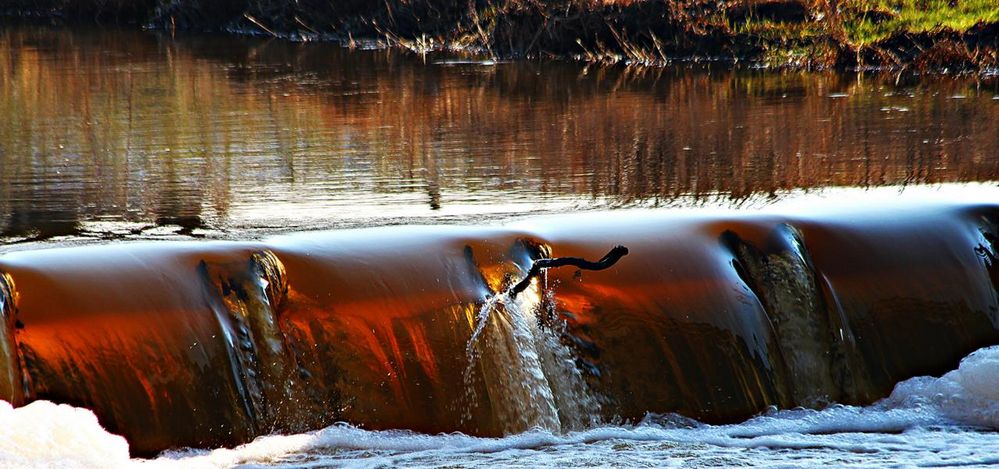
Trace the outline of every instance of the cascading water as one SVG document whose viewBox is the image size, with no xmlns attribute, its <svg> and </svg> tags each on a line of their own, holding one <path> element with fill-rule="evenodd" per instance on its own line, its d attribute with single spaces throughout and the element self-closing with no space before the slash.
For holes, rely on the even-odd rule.
<svg viewBox="0 0 999 469">
<path fill-rule="evenodd" d="M 16 291 L 12 280 L 9 275 L 0 272 L 0 396 L 15 404 L 22 404 L 24 399 L 24 386 L 15 339 L 17 321 L 14 317 L 14 295 Z"/>
<path fill-rule="evenodd" d="M 541 367 L 545 371 L 558 411 L 562 431 L 577 431 L 597 425 L 601 421 L 602 409 L 600 396 L 591 390 L 577 364 L 577 358 L 574 350 L 562 343 L 561 338 L 567 334 L 566 323 L 555 314 L 549 316 L 555 318 L 547 322 L 539 322 L 540 314 L 531 314 L 535 327 L 540 332 L 534 335 L 535 345 L 541 359 Z M 541 313 L 546 315 L 545 308 L 555 308 L 553 293 L 546 285 L 544 302 L 540 305 Z"/>
<path fill-rule="evenodd" d="M 777 215 L 717 218 L 648 211 L 633 219 L 578 216 L 514 228 L 402 227 L 293 235 L 257 243 L 147 243 L 16 252 L 0 257 L 3 280 L 3 399 L 19 406 L 38 400 L 86 406 L 109 431 L 124 434 L 134 454 L 147 455 L 178 446 L 213 447 L 243 443 L 270 432 L 299 432 L 345 421 L 373 430 L 407 429 L 428 434 L 452 432 L 490 437 L 533 430 L 562 434 L 610 421 L 635 422 L 650 413 L 677 413 L 713 424 L 741 421 L 767 408 L 870 403 L 889 394 L 894 384 L 913 376 L 944 373 L 973 350 L 998 343 L 995 255 L 996 206 L 984 204 L 795 218 Z M 635 254 L 608 270 L 594 273 L 558 267 L 568 260 L 594 258 L 612 243 L 625 243 Z M 468 261 L 471 248 L 480 262 Z"/>
<path fill-rule="evenodd" d="M 537 428 L 558 432 L 579 429 L 599 421 L 600 403 L 592 394 L 576 366 L 571 350 L 560 342 L 558 325 L 546 326 L 540 321 L 543 305 L 541 290 L 536 282 L 516 296 L 509 289 L 491 296 L 481 307 L 475 317 L 475 328 L 466 348 L 468 363 L 464 375 L 466 386 L 472 390 L 473 374 L 478 370 L 485 380 L 491 406 L 507 435 Z M 477 396 L 471 396 L 471 405 L 478 405 Z"/>
</svg>

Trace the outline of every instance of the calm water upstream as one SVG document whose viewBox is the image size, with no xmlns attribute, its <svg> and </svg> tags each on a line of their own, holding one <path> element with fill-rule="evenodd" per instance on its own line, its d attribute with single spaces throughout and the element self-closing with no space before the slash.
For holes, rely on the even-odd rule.
<svg viewBox="0 0 999 469">
<path fill-rule="evenodd" d="M 645 70 L 608 69 L 561 63 L 490 63 L 378 50 L 347 50 L 337 46 L 212 36 L 171 38 L 153 33 L 0 28 L 0 238 L 9 241 L 57 237 L 157 237 L 177 233 L 224 237 L 243 237 L 246 231 L 291 230 L 411 222 L 467 221 L 521 214 L 607 207 L 762 203 L 796 190 L 999 180 L 999 79 L 955 79 L 896 84 L 894 78 L 681 67 Z"/>
<path fill-rule="evenodd" d="M 94 339 L 85 333 L 118 324 L 136 338 L 147 332 L 128 308 L 164 292 L 143 291 L 141 275 L 169 284 L 147 261 L 217 247 L 223 253 L 237 243 L 117 244 L 117 240 L 259 240 L 282 255 L 294 277 L 288 302 L 306 312 L 368 307 L 384 317 L 386 335 L 422 332 L 392 315 L 411 306 L 404 295 L 416 290 L 436 306 L 432 281 L 413 267 L 391 280 L 359 273 L 402 258 L 415 267 L 428 258 L 452 268 L 450 246 L 430 245 L 440 227 L 390 229 L 381 237 L 427 251 L 400 257 L 363 239 L 381 231 L 341 232 L 337 229 L 404 224 L 513 226 L 572 240 L 571 222 L 597 233 L 600 217 L 619 216 L 648 231 L 632 233 L 636 245 L 656 246 L 660 225 L 641 225 L 648 217 L 671 227 L 673 207 L 694 218 L 719 208 L 744 228 L 760 221 L 744 212 L 774 209 L 795 219 L 820 241 L 827 226 L 879 235 L 871 216 L 854 221 L 849 210 L 875 200 L 923 209 L 923 202 L 999 203 L 999 76 L 949 78 L 793 73 L 683 64 L 663 69 L 606 68 L 559 62 L 498 62 L 462 57 L 247 38 L 0 26 L 0 264 L 19 276 L 23 308 L 34 306 L 36 316 L 9 328 L 21 340 L 34 340 L 39 363 L 52 356 L 79 357 L 66 343 L 100 343 L 87 353 L 113 355 L 115 337 Z M 107 433 L 89 411 L 43 400 L 17 409 L 0 400 L 0 466 L 330 467 L 652 466 L 987 466 L 999 464 L 999 347 L 986 347 L 968 356 L 947 375 L 904 380 L 888 398 L 866 407 L 834 404 L 822 410 L 771 410 L 743 423 L 711 425 L 668 413 L 630 422 L 581 419 L 578 426 L 557 426 L 561 408 L 550 408 L 555 424 L 496 438 L 372 430 L 340 423 L 315 432 L 266 436 L 236 448 L 172 450 L 154 459 L 131 459 L 125 439 Z M 885 254 L 886 276 L 906 277 L 924 259 L 946 259 L 975 270 L 976 288 L 994 293 L 997 272 L 988 216 L 968 222 L 956 215 L 921 232 L 902 212 L 894 221 L 902 234 L 888 250 L 852 243 L 858 263 Z M 581 404 L 568 385 L 585 387 L 568 348 L 532 314 L 547 297 L 537 292 L 522 305 L 497 293 L 512 337 L 498 370 L 512 357 L 538 364 L 516 376 L 548 383 Z M 44 289 L 64 295 L 115 282 L 113 272 L 92 276 L 74 261 L 106 257 L 139 273 L 100 293 L 120 299 L 114 312 L 96 296 L 79 317 L 62 318 L 47 305 L 80 306 Z M 324 255 L 347 266 L 340 284 L 365 282 L 401 297 L 368 299 L 364 287 L 347 292 L 362 299 L 344 306 L 330 293 L 318 304 L 294 288 L 324 289 L 332 270 L 307 270 Z M 711 222 L 686 228 L 707 240 L 689 251 L 709 246 L 714 269 L 742 296 L 737 254 L 720 245 Z M 201 261 L 203 279 L 174 266 L 190 289 L 191 311 L 203 311 L 204 280 L 246 262 Z M 830 236 L 820 260 L 842 268 L 838 292 L 866 290 L 879 274 L 854 276 Z M 893 314 L 929 304 L 977 315 L 975 303 L 941 300 L 949 291 L 921 302 L 890 298 L 875 305 Z M 346 319 L 365 346 L 384 346 L 363 310 Z M 594 289 L 638 310 L 654 302 L 618 284 Z M 436 363 L 424 343 L 412 338 L 413 354 L 393 342 L 396 356 L 381 361 Z M 159 374 L 149 382 L 113 382 L 161 404 L 177 396 L 154 396 Z M 828 298 L 836 281 L 795 271 L 818 298 Z M 128 245 L 81 251 L 11 252 L 94 243 Z M 898 261 L 906 245 L 942 246 L 939 251 Z M 649 268 L 633 267 L 635 279 L 664 263 L 635 252 L 625 262 L 649 261 Z M 798 229 L 781 223 L 792 251 L 803 252 Z M 486 243 L 489 227 L 448 230 Z M 156 343 L 134 340 L 135 356 L 156 356 Z M 185 331 L 195 315 L 182 308 L 169 313 Z M 358 374 L 382 372 L 359 361 L 342 367 Z M 830 222 L 811 212 L 819 204 L 839 212 Z M 493 303 L 463 305 L 488 320 Z M 440 355 L 464 360 L 465 341 Z M 675 302 L 683 298 L 665 290 L 641 293 Z M 268 325 L 288 318 L 275 302 Z M 50 375 L 98 373 L 65 366 Z M 585 211 L 579 218 L 527 218 Z M 367 249 L 383 257 L 379 263 L 354 253 Z M 791 260 L 809 268 L 813 260 L 800 253 Z M 570 369 L 559 383 L 548 368 Z M 897 329 L 919 334 L 927 330 L 900 323 Z M 320 331 L 319 325 L 302 320 L 301 330 Z M 575 296 L 577 307 L 590 307 L 586 296 Z M 935 235 L 961 232 L 937 244 Z M 443 390 L 466 383 L 433 383 Z M 178 364 L 195 355 L 180 350 Z M 190 375 L 211 371 L 207 362 Z"/>
</svg>

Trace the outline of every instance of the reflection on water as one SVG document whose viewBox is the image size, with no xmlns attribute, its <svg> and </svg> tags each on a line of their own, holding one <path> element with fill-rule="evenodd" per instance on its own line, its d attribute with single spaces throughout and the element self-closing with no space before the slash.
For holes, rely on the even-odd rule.
<svg viewBox="0 0 999 469">
<path fill-rule="evenodd" d="M 716 200 L 738 203 L 798 188 L 896 185 L 999 180 L 999 105 L 997 80 L 901 84 L 872 77 L 684 69 L 638 70 L 586 68 L 573 64 L 447 62 L 446 57 L 421 57 L 390 51 L 349 51 L 330 44 L 299 44 L 218 36 L 169 38 L 145 33 L 69 31 L 19 27 L 0 29 L 0 239 L 55 236 L 85 231 L 122 235 L 155 233 L 163 224 L 188 234 L 211 228 L 217 233 L 389 223 L 421 219 L 469 221 L 483 216 L 621 205 L 671 205 Z"/>
</svg>

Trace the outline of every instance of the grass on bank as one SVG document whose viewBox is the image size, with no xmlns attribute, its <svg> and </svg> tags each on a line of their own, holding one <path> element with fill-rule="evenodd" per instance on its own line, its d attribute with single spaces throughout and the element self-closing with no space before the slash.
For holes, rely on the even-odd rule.
<svg viewBox="0 0 999 469">
<path fill-rule="evenodd" d="M 904 67 L 920 63 L 933 67 L 955 61 L 963 68 L 996 66 L 999 43 L 999 0 L 10 0 L 4 10 L 71 20 L 141 24 L 161 30 L 202 30 L 251 33 L 292 38 L 339 37 L 352 43 L 355 38 L 375 38 L 419 50 L 442 47 L 478 49 L 498 57 L 577 57 L 594 62 L 662 63 L 674 58 L 727 58 L 760 62 L 767 65 L 812 68 L 872 66 Z"/>
<path fill-rule="evenodd" d="M 997 61 L 995 31 L 989 37 L 971 33 L 999 25 L 999 0 L 834 0 L 741 0 L 730 4 L 724 14 L 725 25 L 737 36 L 758 44 L 761 51 L 758 57 L 763 63 L 774 66 L 821 67 L 833 65 L 850 66 L 914 67 L 919 69 L 948 68 L 959 70 L 995 66 Z"/>
<path fill-rule="evenodd" d="M 873 44 L 888 38 L 899 32 L 906 32 L 915 34 L 934 31 L 943 28 L 958 32 L 963 32 L 981 23 L 999 23 L 999 0 L 855 0 L 848 3 L 847 17 L 843 24 L 846 35 L 851 43 L 858 46 Z"/>
</svg>

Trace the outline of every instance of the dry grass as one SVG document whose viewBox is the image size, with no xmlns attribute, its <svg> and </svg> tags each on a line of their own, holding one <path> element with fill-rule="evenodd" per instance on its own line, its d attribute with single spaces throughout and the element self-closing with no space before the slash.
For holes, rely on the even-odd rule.
<svg viewBox="0 0 999 469">
<path fill-rule="evenodd" d="M 970 70 L 994 65 L 999 9 L 994 0 L 658 0 L 108 0 L 17 0 L 9 10 L 21 15 L 48 15 L 70 19 L 139 22 L 154 28 L 173 30 L 209 30 L 277 36 L 297 40 L 337 38 L 351 44 L 357 38 L 379 39 L 417 51 L 442 48 L 472 49 L 497 57 L 573 57 L 590 61 L 656 65 L 679 59 L 749 60 L 772 66 L 802 68 L 867 67 Z"/>
</svg>

